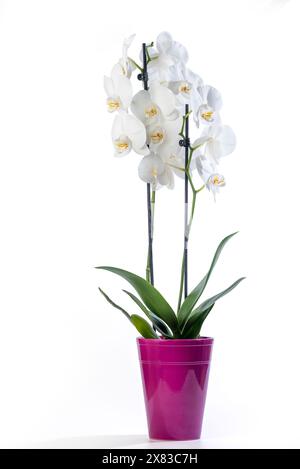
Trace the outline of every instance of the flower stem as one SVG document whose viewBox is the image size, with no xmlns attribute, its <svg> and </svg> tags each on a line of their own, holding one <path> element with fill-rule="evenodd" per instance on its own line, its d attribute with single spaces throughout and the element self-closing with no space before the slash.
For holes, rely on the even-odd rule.
<svg viewBox="0 0 300 469">
<path fill-rule="evenodd" d="M 182 124 L 179 134 L 183 139 L 185 137 L 184 130 L 186 123 L 187 119 L 188 119 L 192 112 L 193 111 L 187 111 L 185 115 L 183 116 L 183 120 Z"/>
<path fill-rule="evenodd" d="M 128 58 L 132 63 L 139 71 L 143 72 L 143 68 L 135 62 L 132 58 L 128 57 Z"/>
<path fill-rule="evenodd" d="M 192 193 L 192 200 L 190 216 L 189 221 L 185 227 L 185 244 L 182 261 L 181 272 L 180 285 L 178 302 L 177 313 L 181 306 L 185 277 L 186 265 L 185 260 L 186 254 L 186 250 L 188 246 L 189 238 L 190 233 L 195 211 L 197 196 L 205 187 L 205 184 L 198 189 L 197 190 L 195 186 L 191 174 L 190 169 L 192 157 L 194 152 L 198 147 L 194 148 L 190 146 L 188 161 L 185 169 L 186 177 L 191 187 Z M 182 129 L 180 134 L 183 138 L 185 133 L 183 133 L 185 121 L 190 113 L 184 116 Z"/>
<path fill-rule="evenodd" d="M 189 237 L 193 220 L 195 211 L 196 201 L 198 192 L 192 188 L 192 201 L 190 215 L 188 223 L 186 227 L 185 238 L 185 247 L 183 252 L 182 263 L 181 272 L 180 285 L 178 303 L 177 312 L 178 312 L 181 306 L 183 292 L 185 273 L 185 263 L 186 249 L 189 241 Z"/>
</svg>

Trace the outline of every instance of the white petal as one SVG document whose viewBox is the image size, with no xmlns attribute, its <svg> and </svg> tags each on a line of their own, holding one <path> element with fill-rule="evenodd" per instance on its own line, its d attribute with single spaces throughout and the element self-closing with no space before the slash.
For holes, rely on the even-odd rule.
<svg viewBox="0 0 300 469">
<path fill-rule="evenodd" d="M 203 81 L 201 77 L 197 74 L 191 70 L 187 68 L 185 68 L 184 71 L 184 75 L 183 79 L 184 79 L 187 81 L 192 83 L 194 90 L 203 84 Z"/>
<path fill-rule="evenodd" d="M 184 64 L 186 64 L 188 60 L 188 53 L 186 48 L 181 44 L 176 41 L 173 41 L 173 43 L 170 52 L 171 55 L 176 57 L 178 61 L 179 61 Z"/>
<path fill-rule="evenodd" d="M 167 32 L 163 32 L 159 34 L 156 40 L 156 44 L 157 48 L 160 53 L 167 53 L 172 46 L 173 40 L 171 34 Z"/>
<path fill-rule="evenodd" d="M 190 104 L 192 112 L 194 122 L 196 123 L 197 127 L 199 127 L 199 121 L 198 112 L 200 104 L 201 103 L 200 96 L 197 90 L 193 89 L 193 91 L 190 100 Z"/>
<path fill-rule="evenodd" d="M 137 119 L 133 116 L 128 115 L 125 111 L 120 111 L 118 115 L 115 117 L 112 128 L 112 138 L 113 142 L 118 139 L 122 136 L 122 138 L 128 137 L 131 143 L 131 145 L 134 151 L 139 154 L 145 155 L 149 153 L 149 151 L 146 145 L 146 133 L 144 125 Z"/>
<path fill-rule="evenodd" d="M 219 111 L 221 109 L 222 105 L 222 98 L 220 93 L 216 88 L 209 86 L 207 92 L 207 104 L 212 107 L 215 111 Z"/>
<path fill-rule="evenodd" d="M 178 63 L 171 65 L 169 69 L 169 74 L 170 76 L 169 81 L 187 81 L 185 80 L 184 65 L 183 67 L 181 63 Z"/>
<path fill-rule="evenodd" d="M 164 123 L 164 127 L 166 131 L 167 137 L 166 142 L 174 144 L 175 140 L 179 142 L 180 138 L 179 134 L 182 123 L 182 121 L 181 117 L 175 120 L 169 121 L 166 120 Z"/>
<path fill-rule="evenodd" d="M 229 154 L 234 151 L 236 144 L 236 140 L 235 135 L 233 131 L 230 126 L 224 125 L 216 125 L 209 127 L 206 132 L 205 130 L 202 135 L 206 134 L 209 138 L 209 140 L 206 145 L 209 156 L 214 159 L 218 159 Z"/>
<path fill-rule="evenodd" d="M 174 173 L 177 177 L 184 178 L 185 176 L 185 163 L 184 148 L 179 146 L 176 148 L 170 147 L 169 151 L 165 153 L 164 161 Z"/>
<path fill-rule="evenodd" d="M 140 178 L 145 182 L 153 184 L 156 184 L 157 178 L 159 175 L 163 173 L 164 169 L 164 165 L 160 157 L 152 153 L 143 158 L 140 163 L 138 169 L 138 173 Z"/>
<path fill-rule="evenodd" d="M 166 164 L 163 173 L 158 176 L 158 181 L 161 185 L 166 186 L 170 189 L 173 189 L 174 187 L 174 176 L 172 171 Z"/>
<path fill-rule="evenodd" d="M 133 64 L 128 59 L 128 50 L 132 43 L 135 37 L 135 34 L 132 34 L 132 35 L 125 39 L 123 43 L 122 52 L 122 59 L 120 59 L 120 63 L 124 71 L 124 74 L 128 77 L 130 77 L 131 73 L 134 68 Z"/>
<path fill-rule="evenodd" d="M 224 125 L 220 127 L 222 128 L 222 130 L 220 135 L 219 138 L 222 148 L 221 152 L 221 156 L 225 156 L 233 152 L 236 146 L 236 138 L 234 133 L 230 126 Z"/>
<path fill-rule="evenodd" d="M 184 113 L 185 112 L 180 112 L 179 109 L 174 109 L 173 112 L 168 115 L 167 118 L 170 121 L 174 121 L 181 117 Z"/>
<path fill-rule="evenodd" d="M 162 85 L 158 83 L 152 83 L 149 91 L 152 101 L 156 103 L 159 107 L 166 118 L 174 113 L 176 103 L 174 94 L 167 87 Z"/>
<path fill-rule="evenodd" d="M 149 83 L 157 82 L 162 83 L 169 81 L 171 79 L 170 74 L 170 69 L 174 62 L 171 56 L 167 54 L 161 53 L 157 58 L 149 63 L 148 67 L 149 79 Z"/>
<path fill-rule="evenodd" d="M 198 156 L 195 160 L 196 167 L 200 176 L 204 183 L 205 184 L 207 184 L 207 182 L 211 175 L 216 172 L 216 168 L 210 161 L 205 159 L 206 158 L 202 155 Z"/>
<path fill-rule="evenodd" d="M 212 108 L 213 111 L 218 111 L 221 109 L 222 105 L 222 99 L 221 95 L 217 89 L 212 87 L 213 86 L 206 85 L 202 85 L 198 87 L 198 92 L 201 100 L 200 104 L 204 106 L 206 105 Z"/>
<path fill-rule="evenodd" d="M 146 125 L 149 125 L 156 122 L 158 120 L 160 112 L 158 106 L 152 102 L 150 95 L 148 91 L 142 90 L 133 96 L 131 104 L 131 110 L 134 115 Z"/>
<path fill-rule="evenodd" d="M 132 147 L 133 149 L 136 153 L 144 156 L 149 155 L 150 151 L 148 146 L 146 144 L 142 147 L 137 147 L 133 142 Z"/>
<path fill-rule="evenodd" d="M 132 99 L 132 85 L 128 77 L 121 75 L 117 75 L 119 76 L 114 77 L 114 85 L 116 94 L 119 96 L 123 107 L 123 109 L 128 109 Z"/>
<path fill-rule="evenodd" d="M 115 95 L 115 91 L 113 81 L 112 79 L 106 76 L 104 76 L 104 88 L 108 96 L 110 97 Z"/>
<path fill-rule="evenodd" d="M 124 130 L 124 134 L 128 136 L 132 142 L 134 148 L 142 148 L 145 146 L 146 140 L 146 132 L 145 127 L 142 122 L 135 117 L 124 113 L 123 117 L 122 115 L 123 120 Z"/>
<path fill-rule="evenodd" d="M 113 66 L 111 73 L 112 80 L 115 81 L 115 79 L 119 76 L 126 76 L 126 71 L 121 62 L 119 62 Z"/>
<path fill-rule="evenodd" d="M 176 62 L 181 62 L 179 63 L 185 64 L 188 60 L 188 54 L 186 48 L 181 44 L 176 41 L 173 41 L 172 36 L 167 32 L 163 32 L 158 35 L 156 43 L 157 47 L 160 54 L 167 54 L 174 58 Z"/>
<path fill-rule="evenodd" d="M 197 157 L 195 160 L 197 170 L 204 183 L 206 184 L 207 181 L 210 175 L 211 174 L 206 174 L 206 173 L 203 167 L 202 161 L 200 157 Z"/>
<path fill-rule="evenodd" d="M 113 122 L 111 136 L 112 134 L 112 139 L 114 140 L 118 138 L 122 135 L 124 134 L 124 128 L 122 116 L 123 115 L 120 114 L 116 115 L 114 120 Z"/>
<path fill-rule="evenodd" d="M 180 130 L 181 124 L 181 119 L 178 119 L 174 121 L 164 121 L 161 126 L 163 128 L 164 132 L 164 138 L 159 147 L 159 151 L 162 157 L 164 158 L 168 156 L 170 150 L 170 146 L 174 147 L 175 144 L 176 146 L 179 142 L 180 138 L 178 134 Z"/>
<path fill-rule="evenodd" d="M 213 139 L 208 141 L 206 145 L 204 150 L 205 154 L 214 164 L 218 164 L 219 159 L 222 155 L 222 145 L 221 147 L 220 141 Z"/>
<path fill-rule="evenodd" d="M 195 157 L 196 157 L 201 153 L 203 153 L 203 148 L 205 143 L 208 139 L 209 138 L 206 134 L 205 136 L 203 132 L 201 137 L 195 140 L 192 145 L 192 148 L 195 149 L 193 155 Z"/>
<path fill-rule="evenodd" d="M 198 92 L 200 96 L 201 102 L 201 104 L 207 104 L 207 95 L 209 90 L 209 86 L 207 85 L 202 84 L 202 85 L 198 87 Z"/>
<path fill-rule="evenodd" d="M 126 38 L 125 39 L 123 43 L 123 57 L 127 58 L 127 54 L 128 50 L 132 43 L 136 35 L 137 34 L 133 34 Z"/>
</svg>

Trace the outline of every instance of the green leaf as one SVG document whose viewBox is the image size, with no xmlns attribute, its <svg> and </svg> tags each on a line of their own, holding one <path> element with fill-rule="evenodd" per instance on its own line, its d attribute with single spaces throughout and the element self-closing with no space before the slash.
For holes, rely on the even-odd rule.
<svg viewBox="0 0 300 469">
<path fill-rule="evenodd" d="M 127 318 L 127 319 L 131 320 L 130 314 L 124 309 L 120 306 L 113 302 L 105 292 L 99 287 L 98 288 L 99 290 L 106 300 L 114 307 L 122 312 Z"/>
<path fill-rule="evenodd" d="M 192 311 L 193 308 L 202 294 L 207 284 L 211 274 L 225 245 L 234 235 L 239 232 L 234 232 L 223 239 L 218 246 L 214 256 L 210 267 L 207 273 L 200 282 L 185 299 L 178 313 L 178 321 L 181 328 L 187 320 Z"/>
<path fill-rule="evenodd" d="M 172 332 L 165 322 L 163 321 L 157 316 L 146 308 L 144 304 L 132 293 L 126 290 L 123 290 L 140 308 L 148 318 L 153 324 L 158 331 L 164 336 L 170 338 L 174 337 L 173 336 Z"/>
<path fill-rule="evenodd" d="M 182 334 L 182 338 L 187 339 L 191 339 L 196 338 L 200 335 L 200 331 L 204 321 L 214 306 L 214 304 L 202 312 L 194 322 L 189 326 L 184 329 L 184 333 Z"/>
<path fill-rule="evenodd" d="M 182 334 L 185 334 L 185 331 L 189 329 L 206 310 L 213 306 L 216 301 L 234 289 L 241 281 L 245 279 L 245 277 L 242 277 L 235 282 L 230 286 L 229 287 L 218 294 L 208 299 L 201 304 L 193 311 L 185 324 L 183 328 Z"/>
<path fill-rule="evenodd" d="M 141 317 L 137 315 L 131 315 L 124 309 L 111 300 L 111 299 L 99 286 L 98 288 L 99 290 L 106 300 L 114 307 L 122 312 L 136 328 L 141 335 L 146 338 L 149 338 L 158 339 L 158 337 L 154 330 L 152 328 L 147 321 L 146 321 Z"/>
<path fill-rule="evenodd" d="M 149 282 L 133 273 L 117 268 L 105 266 L 96 267 L 96 268 L 106 270 L 116 274 L 128 281 L 135 289 L 149 310 L 165 322 L 170 328 L 174 334 L 174 336 L 179 336 L 180 332 L 176 315 L 171 307 L 158 290 L 152 286 Z"/>
<path fill-rule="evenodd" d="M 130 319 L 132 323 L 136 328 L 141 335 L 145 338 L 155 339 L 159 338 L 150 325 L 145 319 L 138 315 L 133 314 Z"/>
</svg>

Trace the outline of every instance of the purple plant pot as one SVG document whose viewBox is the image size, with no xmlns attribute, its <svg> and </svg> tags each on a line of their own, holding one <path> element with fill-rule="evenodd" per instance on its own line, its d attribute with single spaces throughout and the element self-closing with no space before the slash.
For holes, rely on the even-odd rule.
<svg viewBox="0 0 300 469">
<path fill-rule="evenodd" d="M 149 434 L 150 439 L 169 440 L 192 440 L 200 438 L 205 404 L 213 342 L 212 338 L 203 337 L 198 339 L 182 339 L 174 340 L 137 338 L 139 353 Z"/>
</svg>

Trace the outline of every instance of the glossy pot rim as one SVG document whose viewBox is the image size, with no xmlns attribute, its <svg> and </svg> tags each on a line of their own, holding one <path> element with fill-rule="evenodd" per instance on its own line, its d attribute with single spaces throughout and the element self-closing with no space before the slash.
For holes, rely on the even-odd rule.
<svg viewBox="0 0 300 469">
<path fill-rule="evenodd" d="M 197 346 L 212 345 L 214 341 L 213 337 L 208 337 L 204 336 L 196 339 L 161 339 L 163 338 L 155 339 L 148 339 L 140 337 L 136 339 L 139 346 L 150 346 L 157 347 L 161 346 L 166 347 L 191 346 Z"/>
</svg>

